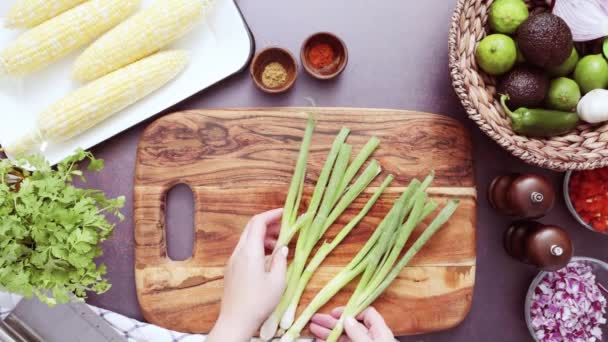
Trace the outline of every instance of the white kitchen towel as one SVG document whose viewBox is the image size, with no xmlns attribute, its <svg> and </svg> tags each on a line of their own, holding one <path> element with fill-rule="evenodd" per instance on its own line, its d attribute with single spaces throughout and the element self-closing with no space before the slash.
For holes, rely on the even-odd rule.
<svg viewBox="0 0 608 342">
<path fill-rule="evenodd" d="M 130 342 L 204 342 L 206 338 L 205 335 L 193 334 L 186 334 L 166 329 L 150 324 L 142 322 L 104 309 L 89 305 L 89 307 L 110 325 L 116 331 Z M 0 319 L 4 319 L 17 305 L 23 297 L 0 291 Z M 311 340 L 302 338 L 302 342 Z"/>
</svg>

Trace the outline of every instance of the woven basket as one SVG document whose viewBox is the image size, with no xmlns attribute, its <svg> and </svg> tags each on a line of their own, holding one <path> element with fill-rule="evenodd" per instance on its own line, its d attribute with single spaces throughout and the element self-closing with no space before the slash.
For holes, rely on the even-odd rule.
<svg viewBox="0 0 608 342">
<path fill-rule="evenodd" d="M 488 9 L 493 0 L 459 0 L 454 13 L 449 38 L 449 63 L 453 86 L 469 117 L 478 124 L 481 130 L 514 155 L 531 164 L 558 171 L 591 169 L 608 166 L 608 124 L 596 125 L 581 124 L 576 130 L 566 135 L 547 139 L 531 138 L 518 135 L 512 131 L 510 120 L 503 111 L 496 97 L 495 78 L 478 69 L 475 60 L 475 50 L 479 41 L 488 34 Z M 546 10 L 546 1 L 526 1 L 531 9 L 531 14 Z"/>
</svg>

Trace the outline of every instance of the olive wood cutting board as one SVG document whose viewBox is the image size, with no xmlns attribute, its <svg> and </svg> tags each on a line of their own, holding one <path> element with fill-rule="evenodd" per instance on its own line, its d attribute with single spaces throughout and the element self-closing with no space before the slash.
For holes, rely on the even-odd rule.
<svg viewBox="0 0 608 342">
<path fill-rule="evenodd" d="M 183 332 L 208 333 L 218 316 L 223 286 L 223 269 L 246 223 L 253 214 L 282 206 L 294 168 L 306 122 L 306 108 L 260 108 L 254 109 L 200 110 L 174 113 L 158 119 L 145 130 L 138 147 L 134 199 L 135 231 L 135 271 L 137 294 L 144 317 L 151 323 Z M 460 207 L 450 221 L 418 254 L 374 305 L 384 316 L 396 335 L 418 334 L 450 328 L 462 322 L 470 309 L 475 279 L 476 255 L 475 249 L 476 195 L 469 135 L 459 123 L 445 116 L 411 111 L 343 108 L 314 108 L 317 118 L 317 127 L 313 137 L 301 213 L 305 208 L 327 153 L 336 134 L 343 125 L 352 130 L 347 142 L 353 145 L 354 156 L 371 136 L 377 136 L 381 141 L 380 147 L 373 155 L 383 167 L 383 172 L 328 231 L 326 238 L 332 238 L 357 212 L 389 172 L 397 177 L 367 216 L 325 261 L 314 276 L 305 292 L 298 313 L 327 282 L 354 257 L 408 182 L 415 177 L 421 179 L 434 169 L 437 177 L 429 191 L 431 197 L 443 204 L 448 199 L 461 199 Z M 184 183 L 192 189 L 195 203 L 195 243 L 192 257 L 184 261 L 172 261 L 167 254 L 165 223 L 166 194 L 173 186 Z M 323 312 L 344 304 L 355 285 L 355 280 L 323 308 Z M 413 233 L 408 246 L 417 238 L 430 219 Z"/>
</svg>

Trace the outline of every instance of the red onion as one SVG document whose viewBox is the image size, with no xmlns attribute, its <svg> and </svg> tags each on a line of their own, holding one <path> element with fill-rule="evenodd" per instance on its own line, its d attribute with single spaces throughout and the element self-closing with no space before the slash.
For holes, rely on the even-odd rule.
<svg viewBox="0 0 608 342">
<path fill-rule="evenodd" d="M 578 42 L 583 41 L 588 41 L 608 36 L 608 0 L 556 0 L 553 9 L 553 13 L 563 19 L 572 31 L 573 40 Z"/>
<path fill-rule="evenodd" d="M 607 323 L 605 316 L 606 310 L 606 301 L 597 284 L 595 276 L 592 272 L 591 267 L 580 262 L 571 262 L 568 266 L 556 272 L 548 273 L 535 289 L 530 312 L 531 316 L 531 323 L 537 339 L 542 342 L 594 342 L 603 340 L 601 326 Z"/>
</svg>

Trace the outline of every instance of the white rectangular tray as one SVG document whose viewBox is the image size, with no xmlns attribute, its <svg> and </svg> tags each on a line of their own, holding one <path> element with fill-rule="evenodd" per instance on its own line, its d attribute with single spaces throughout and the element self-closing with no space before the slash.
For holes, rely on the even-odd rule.
<svg viewBox="0 0 608 342">
<path fill-rule="evenodd" d="M 62 143 L 50 143 L 42 153 L 53 165 L 68 156 L 77 148 L 87 149 L 176 104 L 244 68 L 248 63 L 253 50 L 253 41 L 248 28 L 233 0 L 216 0 L 215 6 L 203 23 L 185 37 L 168 48 L 177 48 L 189 50 L 192 58 L 186 70 L 176 79 L 148 97 L 112 117 L 81 135 Z M 70 79 L 72 64 L 81 51 L 78 51 L 45 69 L 22 79 L 0 79 L 0 145 L 7 145 L 34 128 L 37 115 L 48 106 L 80 85 Z M 20 32 L 0 27 L 0 49 L 17 36 Z M 13 1 L 0 1 L 0 15 L 5 15 Z M 142 8 L 150 5 L 155 0 L 142 0 Z"/>
</svg>

